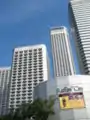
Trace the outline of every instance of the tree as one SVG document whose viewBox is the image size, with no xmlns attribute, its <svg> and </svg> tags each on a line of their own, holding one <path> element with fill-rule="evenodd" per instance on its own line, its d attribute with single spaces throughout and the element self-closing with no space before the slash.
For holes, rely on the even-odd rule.
<svg viewBox="0 0 90 120">
<path fill-rule="evenodd" d="M 45 100 L 39 99 L 35 100 L 32 104 L 34 116 L 32 117 L 36 120 L 47 120 L 49 116 L 50 115 L 54 114 L 53 106 L 54 104 L 54 99 L 50 98 L 48 99 L 50 100 Z"/>
<path fill-rule="evenodd" d="M 19 108 L 15 110 L 13 117 L 13 120 L 24 120 L 28 118 L 29 120 L 32 116 L 32 107 L 31 109 L 32 103 L 30 102 L 28 103 L 22 104 Z"/>
<path fill-rule="evenodd" d="M 1 120 L 27 120 L 25 119 L 34 120 L 32 119 L 37 120 L 47 120 L 49 116 L 50 115 L 54 114 L 53 105 L 54 105 L 54 101 L 51 97 L 47 100 L 38 99 L 31 103 L 31 102 L 23 104 L 18 108 L 16 110 L 5 116 L 2 116 L 0 119 Z"/>
</svg>

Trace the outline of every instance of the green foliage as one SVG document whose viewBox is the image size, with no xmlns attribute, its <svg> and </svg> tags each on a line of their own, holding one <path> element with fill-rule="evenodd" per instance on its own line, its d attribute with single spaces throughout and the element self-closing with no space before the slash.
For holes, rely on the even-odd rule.
<svg viewBox="0 0 90 120">
<path fill-rule="evenodd" d="M 33 104 L 33 108 L 34 112 L 33 110 L 34 114 L 34 119 L 37 120 L 47 120 L 49 115 L 54 114 L 53 108 L 54 102 L 55 101 L 51 99 L 47 100 L 44 100 L 38 99 L 34 101 Z"/>
<path fill-rule="evenodd" d="M 19 108 L 12 112 L 11 110 L 11 113 L 5 116 L 0 117 L 0 120 L 27 120 L 25 119 L 34 120 L 32 119 L 37 120 L 47 120 L 49 116 L 50 115 L 54 114 L 53 106 L 54 104 L 54 100 L 51 98 L 50 98 L 47 100 L 38 99 L 31 103 L 31 102 L 24 104 L 22 104 Z"/>
</svg>

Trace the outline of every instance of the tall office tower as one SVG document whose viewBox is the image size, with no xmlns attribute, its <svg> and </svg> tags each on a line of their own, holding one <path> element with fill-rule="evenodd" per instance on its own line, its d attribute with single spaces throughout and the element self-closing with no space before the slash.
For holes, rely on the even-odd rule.
<svg viewBox="0 0 90 120">
<path fill-rule="evenodd" d="M 71 27 L 71 30 L 74 37 L 78 57 L 80 69 L 82 74 L 90 74 L 90 0 L 71 0 L 69 3 L 69 15 Z"/>
<path fill-rule="evenodd" d="M 54 76 L 57 77 L 71 75 L 75 74 L 74 64 L 71 52 L 71 48 L 69 39 L 69 35 L 66 28 L 62 26 L 61 27 L 53 28 L 52 28 L 50 33 L 51 37 L 51 41 L 52 51 L 53 58 L 54 72 Z"/>
<path fill-rule="evenodd" d="M 0 68 L 0 115 L 4 115 L 7 114 L 8 110 L 9 96 L 10 80 L 10 76 L 11 68 L 10 67 L 6 67 L 4 68 Z"/>
<path fill-rule="evenodd" d="M 12 109 L 16 109 L 21 104 L 26 103 L 33 100 L 33 90 L 35 86 L 41 82 L 48 80 L 48 64 L 47 60 L 48 62 L 48 57 L 47 53 L 46 46 L 41 44 L 41 45 L 28 46 L 24 47 L 15 48 L 14 51 L 13 57 L 12 70 L 11 78 L 10 95 L 9 108 Z"/>
</svg>

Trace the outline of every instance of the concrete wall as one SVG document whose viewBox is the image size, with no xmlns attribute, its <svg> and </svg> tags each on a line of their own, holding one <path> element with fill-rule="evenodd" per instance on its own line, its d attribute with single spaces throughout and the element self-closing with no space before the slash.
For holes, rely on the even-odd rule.
<svg viewBox="0 0 90 120">
<path fill-rule="evenodd" d="M 42 83 L 35 88 L 34 97 L 34 99 L 36 95 L 38 99 L 39 98 L 47 99 L 48 97 L 53 95 L 56 99 L 54 107 L 55 114 L 54 116 L 50 116 L 49 119 L 50 120 L 56 120 L 54 119 L 59 120 L 90 120 L 90 76 L 79 75 L 75 75 L 75 76 L 62 77 L 55 79 L 57 80 L 47 81 Z M 58 96 L 56 92 L 57 87 L 58 88 L 61 89 L 65 87 L 69 87 L 71 86 L 78 86 L 83 88 L 84 99 L 85 103 L 85 108 L 73 109 L 68 109 L 64 110 L 60 109 L 60 106 Z"/>
</svg>

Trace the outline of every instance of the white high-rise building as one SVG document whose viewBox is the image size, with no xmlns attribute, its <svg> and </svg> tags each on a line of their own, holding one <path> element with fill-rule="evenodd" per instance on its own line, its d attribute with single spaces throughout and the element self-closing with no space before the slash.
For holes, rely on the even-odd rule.
<svg viewBox="0 0 90 120">
<path fill-rule="evenodd" d="M 54 77 L 58 77 L 63 76 L 71 75 L 75 74 L 74 64 L 72 55 L 71 50 L 70 42 L 69 39 L 69 35 L 66 28 L 63 26 L 60 27 L 52 28 L 50 32 L 51 40 L 52 53 L 53 59 L 54 73 Z"/>
<path fill-rule="evenodd" d="M 10 95 L 9 106 L 10 110 L 12 108 L 16 109 L 20 104 L 26 103 L 33 100 L 33 88 L 38 84 L 41 82 L 48 80 L 48 75 L 49 77 L 48 70 L 48 58 L 46 46 L 41 44 L 42 45 L 37 45 L 22 47 L 16 48 L 15 47 L 13 56 L 12 71 L 11 78 Z"/>
<path fill-rule="evenodd" d="M 79 62 L 80 70 L 82 74 L 90 74 L 90 0 L 70 0 L 69 5 L 69 15 L 71 27 L 71 29 L 75 42 L 77 53 Z"/>
<path fill-rule="evenodd" d="M 8 113 L 8 108 L 9 98 L 9 94 L 10 82 L 10 78 L 11 68 L 9 67 L 4 67 L 0 68 L 0 115 L 4 115 Z"/>
</svg>

